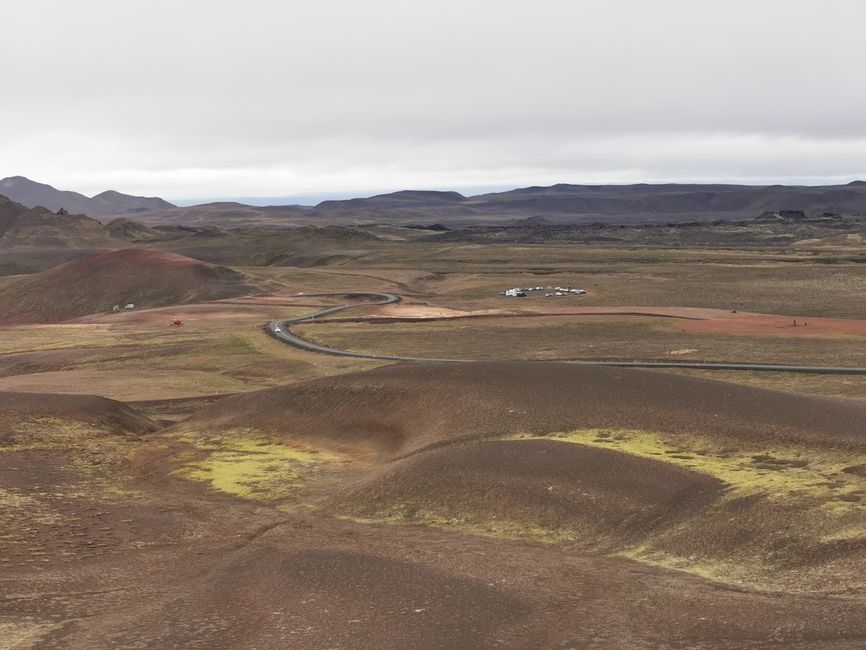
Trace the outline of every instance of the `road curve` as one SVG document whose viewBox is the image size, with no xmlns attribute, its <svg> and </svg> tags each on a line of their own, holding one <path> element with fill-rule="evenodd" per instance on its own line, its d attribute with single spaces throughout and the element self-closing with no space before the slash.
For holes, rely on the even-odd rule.
<svg viewBox="0 0 866 650">
<path fill-rule="evenodd" d="M 324 346 L 304 339 L 291 332 L 290 325 L 311 320 L 363 305 L 364 303 L 355 303 L 332 307 L 320 310 L 304 316 L 288 319 L 280 319 L 272 321 L 266 326 L 267 333 L 282 342 L 304 350 L 318 353 L 357 358 L 402 361 L 413 361 L 466 362 L 470 360 L 456 359 L 438 359 L 361 353 Z M 400 302 L 400 297 L 394 294 L 382 293 L 354 293 L 349 295 L 360 296 L 364 295 L 379 298 L 378 304 L 387 304 Z M 320 296 L 334 294 L 311 294 Z"/>
<path fill-rule="evenodd" d="M 464 363 L 476 361 L 472 359 L 411 357 L 405 356 L 362 353 L 325 346 L 306 340 L 291 332 L 290 325 L 311 320 L 363 305 L 367 303 L 353 303 L 323 309 L 304 316 L 288 319 L 280 319 L 269 322 L 265 329 L 268 334 L 280 341 L 306 351 L 337 356 L 367 359 L 421 362 Z M 866 375 L 866 368 L 860 367 L 819 366 L 772 364 L 689 362 L 618 361 L 577 360 L 568 362 L 584 365 L 643 368 L 727 370 L 806 373 L 823 374 Z M 344 295 L 361 296 L 371 296 L 379 299 L 376 304 L 387 304 L 400 302 L 401 298 L 397 294 L 383 293 L 365 293 L 344 294 L 307 294 L 311 296 Z"/>
</svg>

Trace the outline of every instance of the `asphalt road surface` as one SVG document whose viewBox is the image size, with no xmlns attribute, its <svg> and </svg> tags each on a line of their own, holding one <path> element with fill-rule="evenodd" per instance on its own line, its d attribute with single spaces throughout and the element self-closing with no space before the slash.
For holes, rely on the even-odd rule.
<svg viewBox="0 0 866 650">
<path fill-rule="evenodd" d="M 304 339 L 291 332 L 291 325 L 301 322 L 309 321 L 366 304 L 367 303 L 353 303 L 328 308 L 303 316 L 290 319 L 282 319 L 271 321 L 266 327 L 267 333 L 280 341 L 298 348 L 312 352 L 339 356 L 368 359 L 423 362 L 465 363 L 475 361 L 471 359 L 447 358 L 430 358 L 362 353 L 325 346 Z M 665 368 L 789 372 L 828 374 L 866 375 L 866 368 L 855 367 L 731 363 L 678 362 L 630 361 L 599 361 L 577 360 L 573 363 L 588 365 L 646 368 Z M 400 297 L 394 294 L 384 293 L 353 293 L 354 296 L 370 296 L 379 299 L 378 304 L 400 303 Z M 312 294 L 319 296 L 344 294 Z"/>
</svg>

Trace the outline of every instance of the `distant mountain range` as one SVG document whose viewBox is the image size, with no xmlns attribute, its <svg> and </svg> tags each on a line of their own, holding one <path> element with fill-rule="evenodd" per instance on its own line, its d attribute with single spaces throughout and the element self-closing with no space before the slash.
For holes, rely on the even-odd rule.
<svg viewBox="0 0 866 650">
<path fill-rule="evenodd" d="M 14 257 L 24 260 L 30 265 L 40 265 L 39 261 L 26 251 L 54 249 L 100 250 L 117 248 L 133 242 L 138 243 L 189 235 L 195 229 L 179 229 L 169 226 L 164 227 L 163 231 L 157 231 L 142 225 L 127 217 L 117 217 L 105 224 L 93 218 L 79 214 L 60 214 L 43 207 L 30 208 L 0 195 L 0 275 L 5 275 L 9 271 L 2 266 Z M 12 255 L 13 251 L 22 252 L 23 256 Z"/>
<path fill-rule="evenodd" d="M 324 201 L 315 206 L 253 206 L 231 202 L 207 203 L 202 205 L 178 207 L 158 198 L 135 197 L 110 191 L 90 198 L 74 192 L 64 192 L 22 177 L 12 177 L 0 181 L 0 194 L 27 206 L 41 205 L 55 211 L 62 208 L 71 213 L 82 213 L 95 217 L 135 214 L 135 220 L 148 225 L 165 224 L 234 227 L 249 225 L 346 225 L 376 222 L 402 224 L 439 222 L 453 226 L 516 222 L 527 219 L 559 224 L 599 222 L 621 224 L 753 219 L 764 213 L 793 210 L 811 215 L 830 214 L 866 215 L 866 181 L 855 181 L 846 185 L 814 186 L 692 184 L 579 185 L 561 184 L 545 187 L 530 187 L 466 197 L 458 192 L 406 190 L 364 198 Z"/>
<path fill-rule="evenodd" d="M 454 192 L 427 192 L 405 191 L 362 199 L 322 202 L 312 210 L 320 214 L 347 214 L 382 215 L 402 211 L 422 211 L 449 216 L 473 215 L 480 216 L 544 217 L 559 221 L 622 218 L 632 221 L 643 218 L 652 221 L 668 218 L 726 219 L 756 217 L 762 213 L 783 210 L 798 210 L 808 213 L 834 212 L 839 213 L 866 213 L 866 182 L 856 181 L 842 186 L 789 186 L 695 185 L 673 184 L 599 185 L 595 186 L 562 184 L 546 187 L 531 187 L 467 197 Z"/>
<path fill-rule="evenodd" d="M 76 192 L 59 190 L 49 185 L 36 182 L 21 176 L 13 176 L 0 180 L 0 194 L 18 203 L 31 208 L 41 206 L 55 212 L 62 209 L 71 214 L 85 214 L 92 217 L 112 215 L 133 214 L 174 208 L 174 205 L 160 198 L 131 196 L 111 190 L 103 192 L 91 198 Z"/>
<path fill-rule="evenodd" d="M 451 226 L 460 226 L 518 222 L 527 219 L 559 224 L 602 223 L 622 224 L 754 219 L 765 213 L 793 210 L 812 215 L 828 213 L 866 215 L 866 182 L 856 181 L 845 185 L 829 186 L 757 186 L 710 184 L 556 185 L 545 187 L 531 187 L 467 197 L 455 192 L 407 190 L 364 198 L 324 201 L 315 206 L 252 206 L 236 203 L 215 203 L 176 208 L 140 215 L 135 218 L 147 224 L 164 223 L 225 226 L 272 224 L 296 225 L 319 224 L 349 225 L 376 222 L 401 224 L 418 223 L 442 223 Z"/>
</svg>

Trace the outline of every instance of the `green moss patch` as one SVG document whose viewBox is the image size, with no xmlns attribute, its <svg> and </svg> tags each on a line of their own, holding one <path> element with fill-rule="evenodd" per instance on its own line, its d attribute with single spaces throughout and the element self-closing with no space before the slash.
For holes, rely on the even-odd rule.
<svg viewBox="0 0 866 650">
<path fill-rule="evenodd" d="M 841 450 L 812 447 L 773 446 L 759 448 L 753 443 L 682 434 L 671 434 L 639 430 L 587 429 L 556 434 L 549 437 L 577 444 L 605 448 L 670 463 L 718 478 L 729 486 L 722 499 L 700 514 L 633 544 L 627 545 L 615 554 L 650 564 L 683 570 L 703 577 L 749 587 L 797 592 L 862 593 L 866 588 L 862 567 L 866 550 L 866 478 L 849 469 L 859 466 L 857 454 Z"/>
<path fill-rule="evenodd" d="M 223 438 L 217 441 L 196 443 L 197 448 L 208 455 L 203 459 L 188 462 L 174 473 L 189 480 L 208 482 L 213 489 L 242 498 L 269 501 L 282 501 L 294 496 L 305 480 L 316 474 L 324 464 L 337 460 L 339 455 L 309 447 L 283 445 L 242 435 Z"/>
<path fill-rule="evenodd" d="M 640 430 L 586 429 L 548 436 L 555 439 L 589 446 L 602 447 L 678 465 L 691 470 L 709 474 L 729 484 L 735 495 L 760 494 L 769 499 L 808 500 L 811 505 L 830 510 L 866 510 L 866 499 L 858 499 L 866 484 L 862 477 L 845 470 L 851 466 L 854 455 L 846 452 L 778 446 L 771 448 L 751 448 L 730 442 L 690 435 L 667 434 Z"/>
</svg>

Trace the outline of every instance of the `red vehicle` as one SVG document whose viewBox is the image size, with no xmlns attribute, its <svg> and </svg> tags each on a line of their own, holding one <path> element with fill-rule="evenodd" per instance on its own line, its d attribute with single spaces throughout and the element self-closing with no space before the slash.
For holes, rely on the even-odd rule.
<svg viewBox="0 0 866 650">
<path fill-rule="evenodd" d="M 176 319 L 170 323 L 170 326 L 181 326 L 183 325 L 183 321 L 179 319 Z"/>
</svg>

